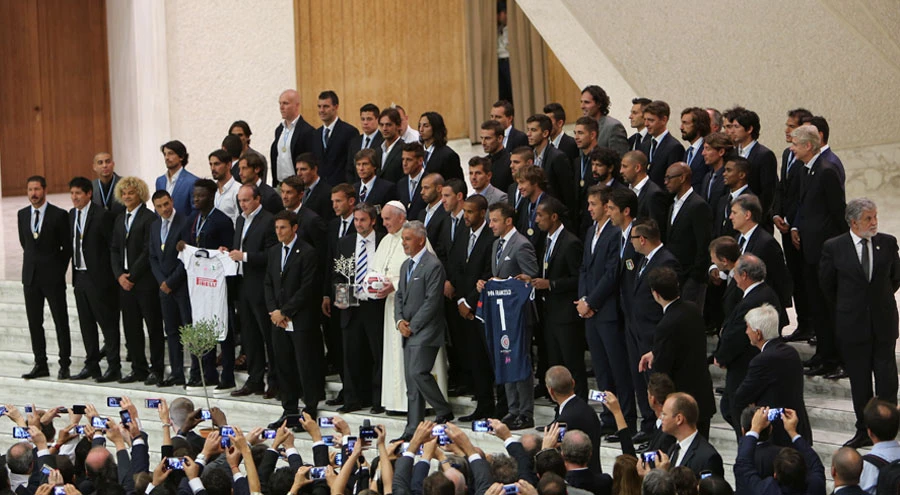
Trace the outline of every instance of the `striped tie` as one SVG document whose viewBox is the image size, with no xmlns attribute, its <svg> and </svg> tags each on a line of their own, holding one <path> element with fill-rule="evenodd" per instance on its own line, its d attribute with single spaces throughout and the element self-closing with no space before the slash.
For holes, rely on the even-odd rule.
<svg viewBox="0 0 900 495">
<path fill-rule="evenodd" d="M 360 239 L 360 252 L 356 262 L 356 276 L 357 292 L 362 292 L 362 286 L 367 274 L 367 260 L 366 239 Z"/>
</svg>

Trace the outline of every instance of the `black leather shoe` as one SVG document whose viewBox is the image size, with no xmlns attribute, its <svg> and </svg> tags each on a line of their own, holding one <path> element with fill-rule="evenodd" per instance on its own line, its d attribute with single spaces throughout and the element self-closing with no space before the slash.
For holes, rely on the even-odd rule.
<svg viewBox="0 0 900 495">
<path fill-rule="evenodd" d="M 58 372 L 57 377 L 58 380 L 66 380 L 70 378 L 70 370 L 68 366 L 64 367 L 61 367 Z"/>
<path fill-rule="evenodd" d="M 270 387 L 263 394 L 263 398 L 267 400 L 275 399 L 279 399 L 280 393 L 279 389 Z"/>
<path fill-rule="evenodd" d="M 810 346 L 817 346 L 817 337 L 813 336 L 814 337 L 809 338 L 807 342 Z"/>
<path fill-rule="evenodd" d="M 512 426 L 516 421 L 517 417 L 511 414 L 507 414 L 500 420 L 506 425 L 511 428 Z"/>
<path fill-rule="evenodd" d="M 370 413 L 373 414 L 382 414 L 385 412 L 385 408 L 383 406 L 379 405 L 375 405 L 370 408 Z"/>
<path fill-rule="evenodd" d="M 603 423 L 601 427 L 600 434 L 602 435 L 613 434 L 617 432 L 618 430 L 614 424 L 609 424 Z"/>
<path fill-rule="evenodd" d="M 807 360 L 803 361 L 803 367 L 806 368 L 810 368 L 819 365 L 821 362 L 821 358 L 818 356 L 814 355 L 814 356 Z"/>
<path fill-rule="evenodd" d="M 835 371 L 836 367 L 822 364 L 814 366 L 804 372 L 805 376 L 822 376 L 827 375 Z"/>
<path fill-rule="evenodd" d="M 280 428 L 285 421 L 287 416 L 283 415 L 282 416 L 278 418 L 278 419 L 271 423 L 266 426 L 270 429 L 276 429 Z"/>
<path fill-rule="evenodd" d="M 394 439 L 390 440 L 389 444 L 390 443 L 392 444 L 399 441 L 403 442 L 407 442 L 411 440 L 412 436 L 411 434 L 409 435 L 403 435 Z"/>
<path fill-rule="evenodd" d="M 220 382 L 215 388 L 214 390 L 219 391 L 223 391 L 232 389 L 236 387 L 237 386 L 233 383 L 227 384 L 229 383 L 222 383 Z"/>
<path fill-rule="evenodd" d="M 407 412 L 402 411 L 386 410 L 386 415 L 390 417 L 404 417 L 408 416 Z"/>
<path fill-rule="evenodd" d="M 145 375 L 141 375 L 134 373 L 136 372 L 132 372 L 118 380 L 118 383 L 124 384 L 133 383 L 140 381 L 144 381 L 148 377 Z"/>
<path fill-rule="evenodd" d="M 45 365 L 35 365 L 29 372 L 22 375 L 22 378 L 27 379 L 33 379 L 43 377 L 49 377 L 50 375 L 48 367 Z"/>
<path fill-rule="evenodd" d="M 452 413 L 447 415 L 437 416 L 434 421 L 437 424 L 443 424 L 451 422 L 455 419 L 454 415 Z"/>
<path fill-rule="evenodd" d="M 511 430 L 520 430 L 532 428 L 534 427 L 534 422 L 533 418 L 531 418 L 524 416 L 519 416 L 515 421 L 510 427 Z"/>
<path fill-rule="evenodd" d="M 841 379 L 848 378 L 848 375 L 846 371 L 843 366 L 838 366 L 833 372 L 823 376 L 826 379 L 833 380 L 837 380 Z"/>
<path fill-rule="evenodd" d="M 616 432 L 617 433 L 612 433 L 606 436 L 604 439 L 607 443 L 618 443 L 620 440 L 618 433 Z"/>
<path fill-rule="evenodd" d="M 361 405 L 357 404 L 346 404 L 341 407 L 337 409 L 337 412 L 344 414 L 351 413 L 362 409 Z"/>
<path fill-rule="evenodd" d="M 144 385 L 150 386 L 155 385 L 156 385 L 160 382 L 160 378 L 158 374 L 154 372 L 151 372 L 146 378 L 144 381 Z"/>
<path fill-rule="evenodd" d="M 862 432 L 856 432 L 853 438 L 847 442 L 842 446 L 857 449 L 873 445 L 873 443 L 866 433 Z"/>
<path fill-rule="evenodd" d="M 122 378 L 121 370 L 107 370 L 103 375 L 95 380 L 99 383 L 104 383 L 115 382 Z"/>
<path fill-rule="evenodd" d="M 325 403 L 329 406 L 339 406 L 344 404 L 344 400 L 343 391 L 342 389 L 337 395 L 335 398 L 326 400 Z"/>
<path fill-rule="evenodd" d="M 231 392 L 230 395 L 233 397 L 244 397 L 256 394 L 257 395 L 262 395 L 264 391 L 261 389 L 256 389 L 245 384 L 241 388 Z"/>
<path fill-rule="evenodd" d="M 101 372 L 99 368 L 93 369 L 86 367 L 84 367 L 79 373 L 69 378 L 72 380 L 82 380 L 90 378 L 93 379 L 99 379 L 101 376 Z"/>
<path fill-rule="evenodd" d="M 787 342 L 800 342 L 807 341 L 815 336 L 814 335 L 813 332 L 811 332 L 800 330 L 796 330 L 793 334 L 783 337 L 783 340 Z"/>
<path fill-rule="evenodd" d="M 161 387 L 180 386 L 184 386 L 185 382 L 184 377 L 174 377 L 170 375 L 170 376 L 158 384 Z"/>
<path fill-rule="evenodd" d="M 458 419 L 462 422 L 469 422 L 493 417 L 492 411 L 487 409 L 475 408 L 477 409 L 470 414 L 461 417 Z"/>
<path fill-rule="evenodd" d="M 638 431 L 632 438 L 633 444 L 639 444 L 650 441 L 651 436 L 648 432 L 642 431 Z"/>
<path fill-rule="evenodd" d="M 186 385 L 188 387 L 201 387 L 202 385 L 202 380 L 199 376 L 195 378 L 190 378 Z"/>
</svg>

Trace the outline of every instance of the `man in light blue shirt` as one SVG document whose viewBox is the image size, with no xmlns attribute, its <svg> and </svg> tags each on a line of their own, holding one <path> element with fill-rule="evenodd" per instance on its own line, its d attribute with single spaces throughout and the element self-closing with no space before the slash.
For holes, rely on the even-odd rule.
<svg viewBox="0 0 900 495">
<path fill-rule="evenodd" d="M 880 467 L 900 458 L 900 444 L 895 440 L 900 426 L 900 414 L 895 405 L 876 397 L 869 401 L 863 413 L 863 417 L 867 430 L 868 435 L 874 445 L 870 453 L 863 457 L 863 470 L 860 477 L 859 486 L 866 491 L 874 495 L 876 491 Z"/>
</svg>

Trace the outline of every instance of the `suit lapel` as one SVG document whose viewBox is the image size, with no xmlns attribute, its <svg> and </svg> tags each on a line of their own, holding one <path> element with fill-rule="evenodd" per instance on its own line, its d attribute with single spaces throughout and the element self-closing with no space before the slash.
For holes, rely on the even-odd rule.
<svg viewBox="0 0 900 495">
<path fill-rule="evenodd" d="M 858 276 L 864 280 L 866 279 L 864 271 L 858 254 L 852 238 L 849 232 L 845 234 L 847 241 L 845 245 L 847 249 L 847 253 L 848 259 L 852 260 L 851 263 L 855 266 L 854 270 Z M 873 254 L 872 266 L 875 267 L 877 260 L 875 258 L 877 251 L 875 243 L 872 238 Z"/>
</svg>

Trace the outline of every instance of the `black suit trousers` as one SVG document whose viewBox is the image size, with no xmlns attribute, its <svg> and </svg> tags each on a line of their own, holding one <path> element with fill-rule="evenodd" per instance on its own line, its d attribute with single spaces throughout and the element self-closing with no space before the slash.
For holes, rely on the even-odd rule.
<svg viewBox="0 0 900 495">
<path fill-rule="evenodd" d="M 797 317 L 798 328 L 807 331 L 812 330 L 812 326 L 811 315 L 809 309 L 809 301 L 804 274 L 804 264 L 802 253 L 796 249 L 793 245 L 789 234 L 782 234 L 782 246 L 788 270 L 793 283 L 793 295 L 794 307 Z"/>
<path fill-rule="evenodd" d="M 126 343 L 126 347 L 131 358 L 132 372 L 140 377 L 145 376 L 151 371 L 156 372 L 161 378 L 164 370 L 165 352 L 165 338 L 163 328 L 161 307 L 159 300 L 156 296 L 157 289 L 146 291 L 140 291 L 133 289 L 129 291 L 119 288 L 119 299 Z M 150 345 L 150 365 L 149 370 L 145 352 L 144 323 L 146 324 Z"/>
<path fill-rule="evenodd" d="M 546 350 L 547 359 L 545 368 L 550 366 L 563 365 L 571 372 L 575 383 L 575 394 L 587 401 L 587 379 L 584 361 L 585 345 L 585 340 L 581 325 L 574 324 L 556 324 L 546 325 L 542 332 Z"/>
<path fill-rule="evenodd" d="M 851 396 L 856 418 L 856 431 L 865 434 L 866 428 L 863 419 L 863 411 L 867 403 L 873 396 L 872 378 L 874 373 L 874 394 L 880 399 L 893 403 L 897 402 L 898 381 L 896 357 L 894 352 L 895 342 L 885 342 L 874 341 L 863 343 L 839 342 L 846 372 L 848 373 L 851 387 Z"/>
<path fill-rule="evenodd" d="M 637 399 L 637 403 L 641 414 L 641 431 L 651 433 L 656 427 L 656 414 L 650 406 L 647 393 L 649 374 L 639 372 L 639 363 L 643 354 L 651 350 L 649 346 L 642 342 L 642 339 L 627 324 L 625 335 L 625 340 L 627 352 L 627 368 L 631 377 L 635 394 Z M 623 399 L 619 397 L 620 402 Z"/>
<path fill-rule="evenodd" d="M 471 375 L 474 396 L 478 408 L 489 411 L 494 409 L 495 405 L 494 396 L 495 392 L 494 381 L 494 373 L 488 351 L 484 327 L 482 323 L 477 320 L 464 320 L 460 319 L 463 323 L 461 328 L 464 335 L 464 344 L 467 352 Z M 498 395 L 502 397 L 505 405 L 505 393 L 500 385 Z"/>
<path fill-rule="evenodd" d="M 633 428 L 636 423 L 635 390 L 635 383 L 629 370 L 630 360 L 625 341 L 625 334 L 618 321 L 600 321 L 596 317 L 585 320 L 585 334 L 599 391 L 608 390 L 614 392 L 619 399 L 621 409 L 628 425 Z M 605 407 L 600 417 L 605 424 L 615 424 L 613 415 Z M 639 395 L 643 395 L 646 401 L 646 387 L 637 391 Z"/>
<path fill-rule="evenodd" d="M 35 365 L 47 365 L 46 341 L 44 330 L 44 300 L 48 302 L 53 320 L 57 338 L 59 353 L 59 366 L 68 367 L 71 363 L 71 343 L 65 285 L 49 285 L 32 284 L 23 286 L 27 318 L 28 322 Z"/>
<path fill-rule="evenodd" d="M 298 329 L 304 323 L 294 320 L 295 330 L 291 332 L 271 324 L 273 345 L 275 352 L 275 365 L 277 370 L 283 410 L 285 414 L 298 414 L 298 402 L 302 396 L 306 411 L 313 417 L 317 417 L 318 402 L 324 398 L 324 353 L 321 333 L 318 328 Z"/>
<path fill-rule="evenodd" d="M 739 441 L 742 436 L 740 417 L 733 409 L 734 399 L 734 395 L 746 376 L 748 369 L 746 365 L 733 367 L 728 369 L 726 373 L 725 386 L 720 402 L 720 411 L 724 419 L 732 426 L 735 431 L 736 437 Z"/>
<path fill-rule="evenodd" d="M 832 366 L 839 364 L 840 358 L 837 350 L 836 343 L 834 320 L 834 307 L 825 297 L 819 281 L 819 263 L 804 263 L 804 278 L 809 308 L 816 308 L 811 313 L 811 318 L 817 340 L 816 355 L 825 366 Z"/>
<path fill-rule="evenodd" d="M 448 326 L 449 344 L 447 347 L 447 353 L 449 364 L 449 386 L 452 388 L 462 385 L 472 389 L 474 384 L 472 382 L 471 367 L 466 346 L 465 333 L 464 328 L 465 322 L 459 314 L 456 302 L 451 300 L 445 300 L 445 313 Z"/>
<path fill-rule="evenodd" d="M 245 386 L 256 391 L 264 390 L 267 364 L 269 362 L 269 386 L 273 387 L 274 366 L 270 365 L 274 362 L 270 328 L 271 322 L 265 307 L 264 295 L 256 291 L 242 290 L 238 300 L 238 311 L 240 315 L 242 352 L 247 356 L 248 376 Z"/>
<path fill-rule="evenodd" d="M 117 294 L 113 287 L 104 288 L 96 287 L 87 272 L 75 271 L 73 275 L 73 279 L 79 323 L 86 354 L 85 366 L 91 369 L 99 369 L 100 353 L 99 336 L 97 330 L 98 324 L 102 332 L 106 349 L 106 357 L 110 370 L 116 371 L 121 369 L 119 349 L 120 341 L 118 325 Z"/>
<path fill-rule="evenodd" d="M 169 361 L 171 369 L 170 376 L 176 378 L 184 379 L 184 350 L 180 338 L 180 327 L 192 322 L 190 302 L 186 286 L 182 286 L 168 294 L 161 291 L 158 293 L 168 348 Z M 199 378 L 199 369 L 196 374 Z"/>
<path fill-rule="evenodd" d="M 323 315 L 321 317 L 324 342 L 327 350 L 326 361 L 328 366 L 337 369 L 342 383 L 344 379 L 343 360 L 343 341 L 341 325 L 341 310 L 332 304 L 330 317 Z"/>
<path fill-rule="evenodd" d="M 385 299 L 360 301 L 359 306 L 348 309 L 349 319 L 346 326 L 342 327 L 343 339 L 344 371 L 344 399 L 346 404 L 367 404 L 380 405 L 382 385 L 382 360 L 384 341 L 384 321 Z"/>
</svg>

